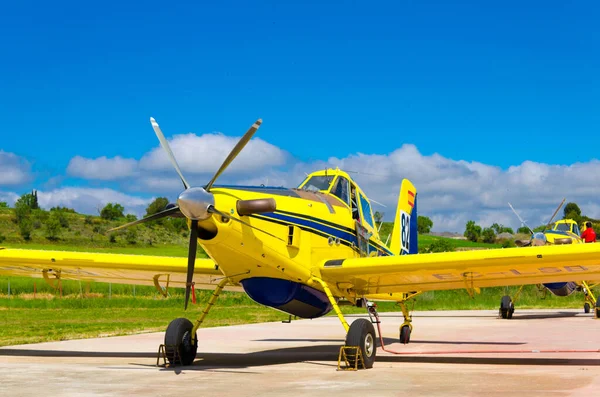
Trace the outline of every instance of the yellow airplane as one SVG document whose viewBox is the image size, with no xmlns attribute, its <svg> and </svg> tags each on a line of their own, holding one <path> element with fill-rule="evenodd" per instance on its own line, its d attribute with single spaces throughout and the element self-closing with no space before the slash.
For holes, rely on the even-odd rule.
<svg viewBox="0 0 600 397">
<path fill-rule="evenodd" d="M 195 324 L 184 318 L 174 319 L 166 328 L 165 343 L 169 361 L 189 365 L 195 360 L 199 343 L 196 332 L 224 288 L 240 288 L 258 303 L 303 318 L 316 318 L 334 310 L 346 332 L 346 346 L 359 346 L 366 368 L 372 367 L 376 357 L 376 334 L 372 321 L 360 317 L 349 325 L 338 307 L 343 304 L 351 304 L 374 311 L 372 300 L 398 301 L 405 319 L 399 331 L 401 340 L 407 341 L 413 328 L 406 302 L 422 291 L 560 282 L 567 278 L 600 280 L 600 244 L 583 244 L 413 255 L 417 253 L 417 188 L 407 179 L 402 181 L 389 247 L 382 242 L 375 225 L 369 199 L 347 173 L 337 169 L 326 169 L 312 173 L 295 189 L 269 187 L 219 186 L 214 183 L 240 152 L 259 127 L 262 120 L 257 120 L 241 139 L 209 182 L 204 187 L 192 187 L 186 181 L 156 120 L 150 119 L 154 130 L 185 187 L 176 203 L 162 212 L 122 226 L 126 227 L 167 216 L 186 216 L 190 228 L 189 259 L 125 255 L 6 249 L 0 250 L 0 274 L 42 277 L 49 281 L 65 278 L 156 285 L 167 283 L 186 288 L 185 301 L 186 307 L 192 285 L 215 289 L 206 308 Z M 198 243 L 206 252 L 210 259 L 195 259 Z"/>
<path fill-rule="evenodd" d="M 520 247 L 552 245 L 579 244 L 583 244 L 584 242 L 580 235 L 580 231 L 576 221 L 569 219 L 563 219 L 552 223 L 552 221 L 566 200 L 564 198 L 557 208 L 544 229 L 538 232 L 534 232 L 519 215 L 510 203 L 508 203 L 512 210 L 522 223 L 529 229 L 532 234 L 531 238 L 526 240 L 515 240 L 516 245 Z M 592 307 L 596 307 L 597 301 L 591 289 L 599 284 L 588 283 L 589 279 L 579 281 L 568 281 L 545 283 L 540 284 L 540 289 L 547 291 L 556 296 L 569 296 L 578 290 L 584 292 L 584 312 L 589 313 Z M 515 309 L 515 302 L 523 289 L 522 285 L 512 297 L 507 295 L 502 297 L 499 312 L 501 317 L 507 319 L 511 319 Z M 596 312 L 596 317 L 600 317 L 600 313 Z"/>
</svg>

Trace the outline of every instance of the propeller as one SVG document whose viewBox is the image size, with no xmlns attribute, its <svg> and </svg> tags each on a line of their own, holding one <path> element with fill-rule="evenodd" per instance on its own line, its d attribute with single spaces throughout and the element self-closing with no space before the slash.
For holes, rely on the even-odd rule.
<svg viewBox="0 0 600 397">
<path fill-rule="evenodd" d="M 196 256 L 197 250 L 198 226 L 198 220 L 192 220 L 191 225 L 190 237 L 188 257 L 188 262 L 186 282 L 185 299 L 184 310 L 188 309 L 187 308 L 192 285 L 194 270 Z"/>
<path fill-rule="evenodd" d="M 185 308 L 187 309 L 193 278 L 198 240 L 198 233 L 199 221 L 208 219 L 214 214 L 220 215 L 223 219 L 227 218 L 283 241 L 286 241 L 231 215 L 217 209 L 214 204 L 214 196 L 210 191 L 218 177 L 223 173 L 244 148 L 261 125 L 262 120 L 258 119 L 242 137 L 231 151 L 207 185 L 203 187 L 192 187 L 185 178 L 162 131 L 154 118 L 150 118 L 153 129 L 168 157 L 183 183 L 184 191 L 178 196 L 177 205 L 169 204 L 165 210 L 142 219 L 119 226 L 110 230 L 117 230 L 169 216 L 184 216 L 191 220 L 191 224 L 186 281 Z M 253 213 L 270 212 L 275 210 L 275 203 L 257 200 L 239 200 L 238 205 L 246 211 L 239 211 L 240 215 L 248 215 Z"/>
</svg>

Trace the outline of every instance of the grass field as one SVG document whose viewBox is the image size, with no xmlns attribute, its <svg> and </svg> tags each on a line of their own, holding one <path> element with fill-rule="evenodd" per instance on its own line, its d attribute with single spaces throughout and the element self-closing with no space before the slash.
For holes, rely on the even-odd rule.
<svg viewBox="0 0 600 397">
<path fill-rule="evenodd" d="M 133 287 L 126 285 L 110 285 L 99 283 L 90 283 L 90 292 L 86 295 L 86 286 L 74 281 L 64 281 L 62 298 L 41 280 L 22 278 L 10 278 L 12 296 L 8 296 L 8 277 L 0 278 L 0 341 L 0 346 L 48 341 L 128 334 L 141 332 L 164 331 L 171 320 L 178 317 L 186 317 L 192 320 L 197 318 L 210 295 L 210 291 L 198 291 L 198 304 L 190 306 L 187 312 L 183 310 L 183 296 L 180 290 L 172 290 L 173 294 L 167 298 L 158 295 L 152 287 L 137 286 L 134 297 Z M 212 310 L 204 325 L 208 327 L 282 320 L 286 320 L 288 315 L 254 303 L 243 293 L 225 292 L 219 299 L 217 306 Z M 463 290 L 427 292 L 417 298 L 414 308 L 420 310 L 496 309 L 502 295 L 515 293 L 516 287 L 483 289 L 482 293 L 472 298 Z M 582 308 L 583 298 L 580 293 L 564 298 L 541 294 L 535 286 L 527 286 L 516 303 L 517 311 L 521 308 Z M 400 311 L 394 302 L 379 302 L 380 311 Z M 344 313 L 365 313 L 364 309 L 342 306 Z M 33 284 L 35 280 L 37 288 L 36 299 L 33 298 Z"/>
</svg>

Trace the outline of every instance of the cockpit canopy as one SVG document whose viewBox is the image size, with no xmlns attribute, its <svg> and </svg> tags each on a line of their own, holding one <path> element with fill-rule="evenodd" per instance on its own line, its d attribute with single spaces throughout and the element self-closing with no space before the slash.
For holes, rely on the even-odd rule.
<svg viewBox="0 0 600 397">
<path fill-rule="evenodd" d="M 368 225 L 371 229 L 375 229 L 375 225 L 371 208 L 370 203 L 366 196 L 358 186 L 349 176 L 347 173 L 336 168 L 335 170 L 323 170 L 312 173 L 299 185 L 298 189 L 316 193 L 317 192 L 330 195 L 335 197 L 351 209 L 353 218 L 359 221 L 364 220 L 363 225 Z"/>
<path fill-rule="evenodd" d="M 554 226 L 552 230 L 567 232 L 570 232 L 579 236 L 580 234 L 580 230 L 577 224 L 574 220 L 568 219 L 564 219 L 566 220 L 561 220 L 554 223 Z"/>
</svg>

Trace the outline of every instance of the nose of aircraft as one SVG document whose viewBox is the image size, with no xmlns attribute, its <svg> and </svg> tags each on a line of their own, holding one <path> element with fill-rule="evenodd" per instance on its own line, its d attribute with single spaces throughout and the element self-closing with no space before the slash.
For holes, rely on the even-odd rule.
<svg viewBox="0 0 600 397">
<path fill-rule="evenodd" d="M 192 220 L 201 220 L 208 219 L 211 215 L 209 208 L 214 205 L 214 198 L 213 194 L 208 192 L 202 187 L 196 187 L 187 189 L 180 194 L 177 200 L 178 205 L 182 213 L 188 218 Z"/>
</svg>

